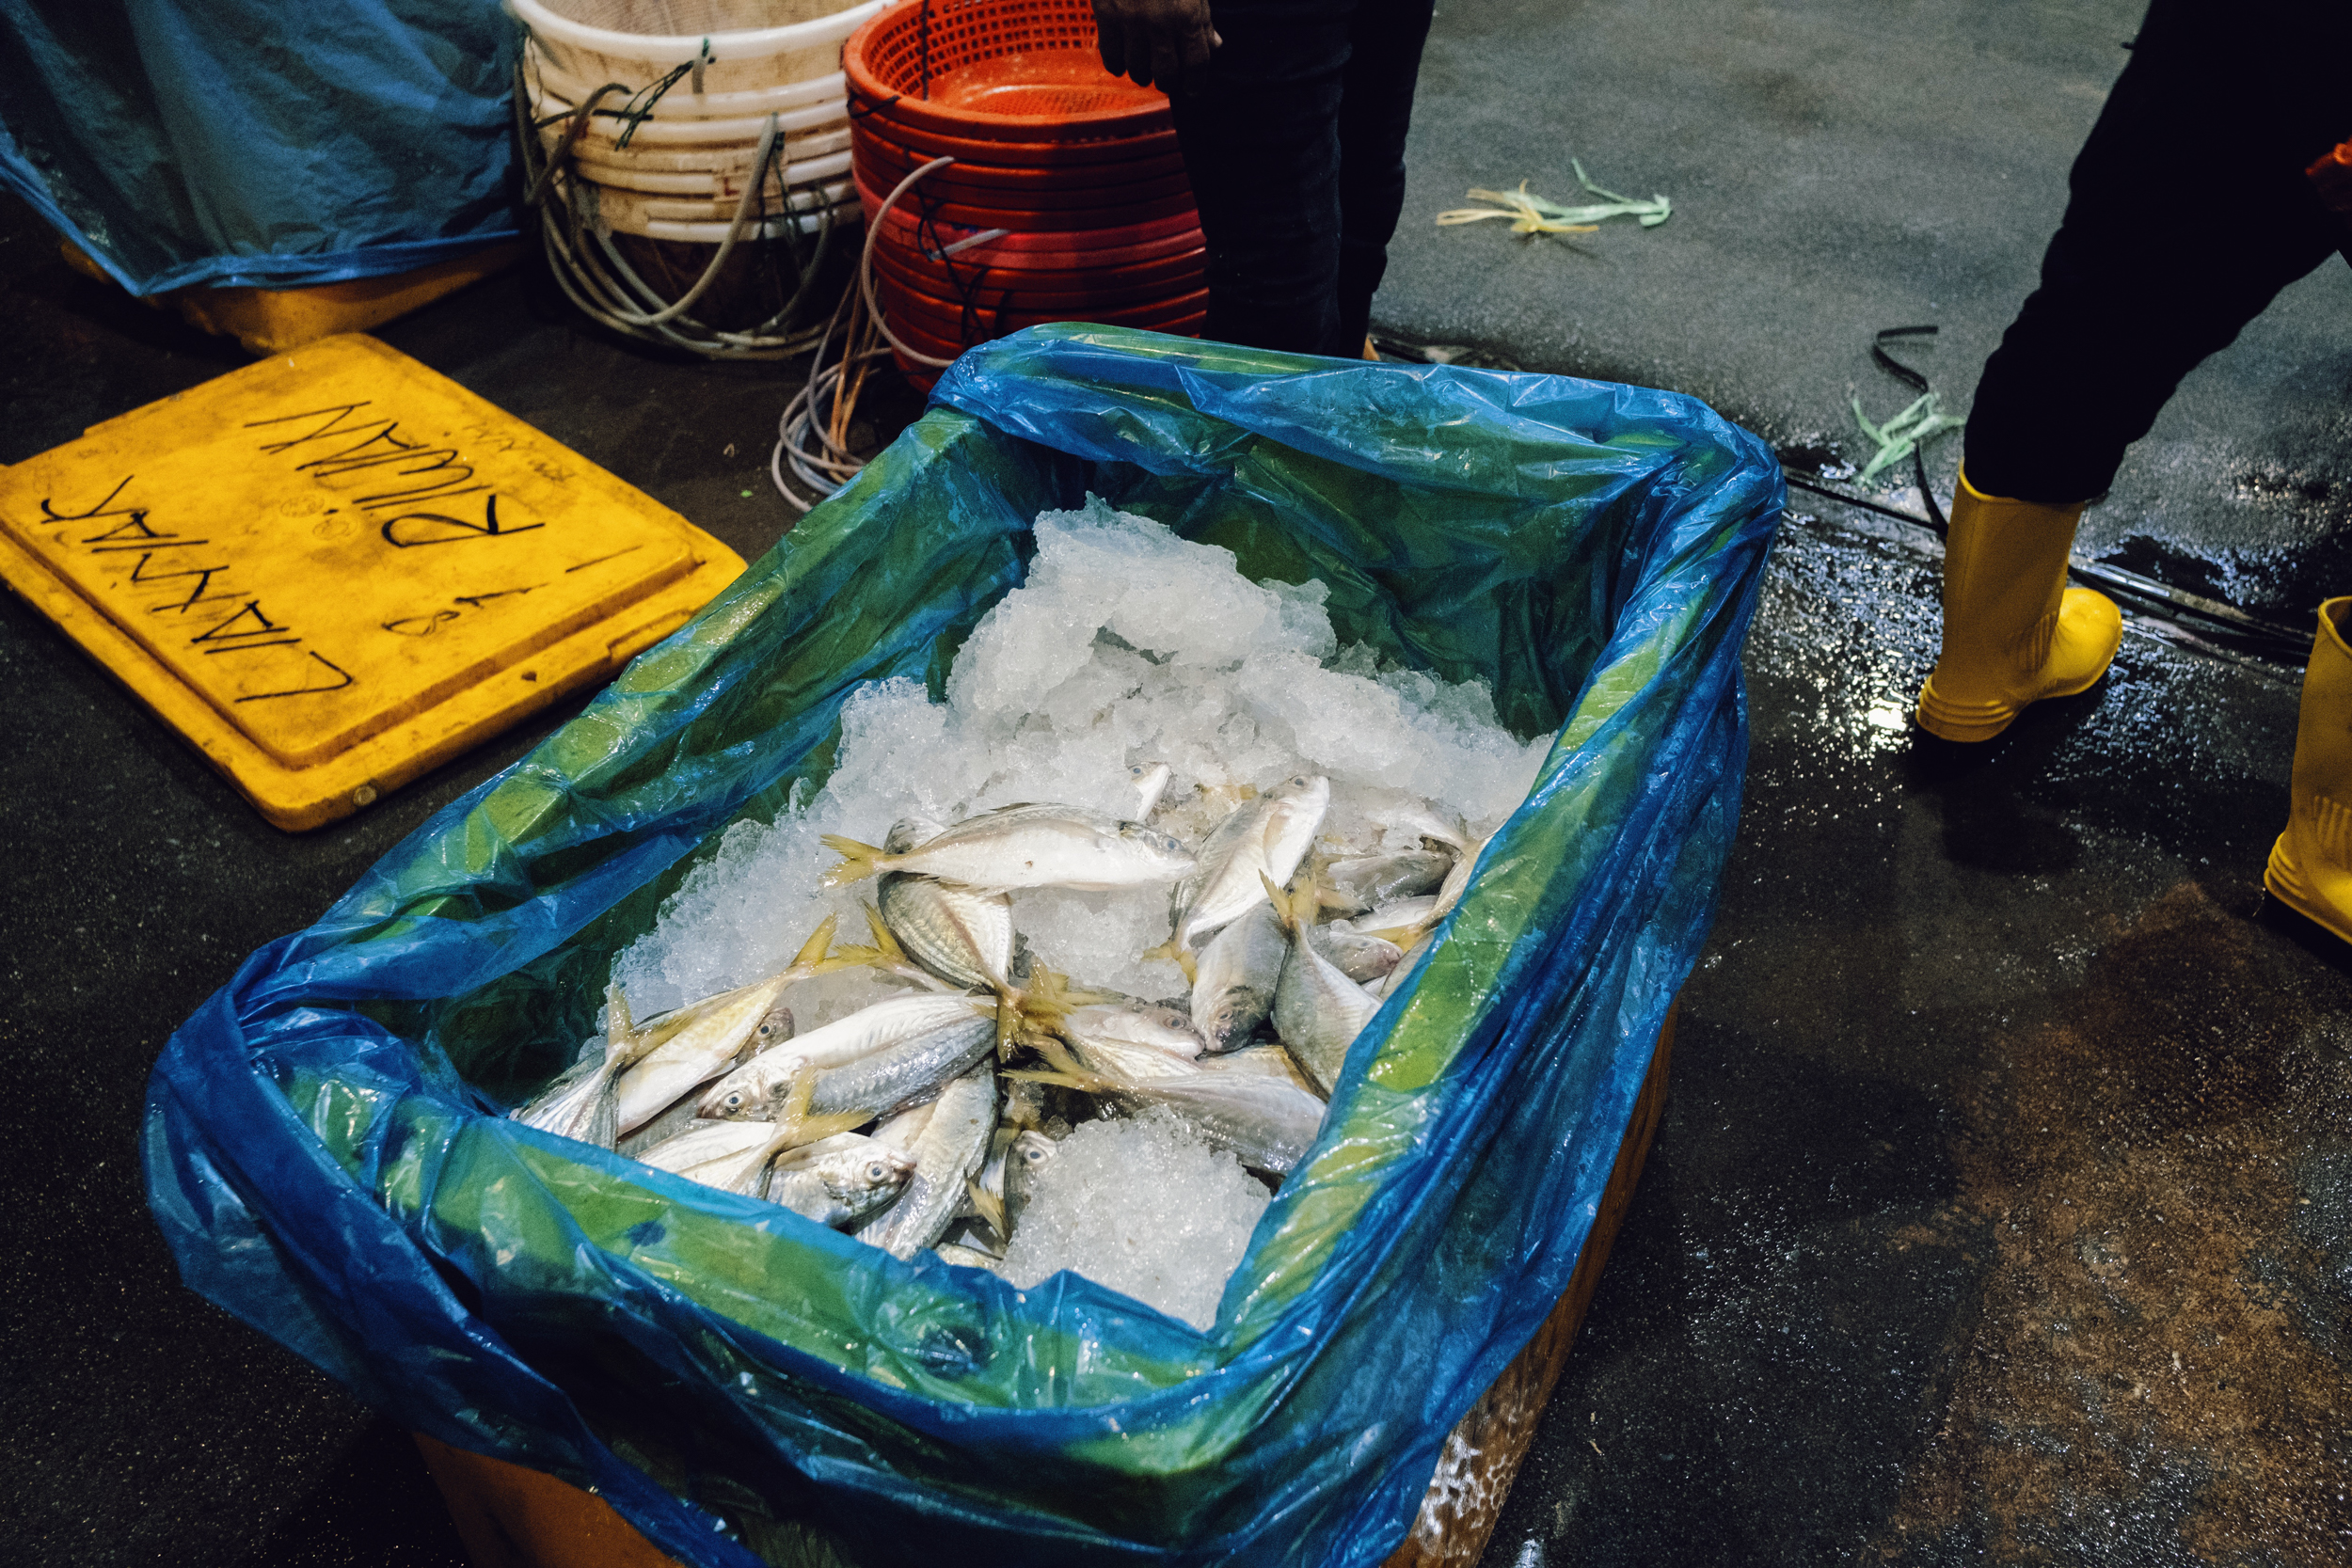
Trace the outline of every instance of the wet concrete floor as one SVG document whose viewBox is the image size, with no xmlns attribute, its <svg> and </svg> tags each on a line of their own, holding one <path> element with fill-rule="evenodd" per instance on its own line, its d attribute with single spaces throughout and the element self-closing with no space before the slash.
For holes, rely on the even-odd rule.
<svg viewBox="0 0 2352 1568">
<path fill-rule="evenodd" d="M 2298 671 L 2188 650 L 2137 624 L 2107 683 L 1964 756 L 1918 738 L 1903 716 L 1934 651 L 1934 545 L 1900 521 L 1799 495 L 1748 660 L 1756 731 L 1747 805 L 1714 939 L 1689 987 L 1665 1125 L 1581 1341 L 1487 1558 L 1488 1563 L 1992 1562 L 2337 1564 L 2352 1560 L 2344 1369 L 2352 1332 L 2352 961 L 2260 899 L 2262 860 L 2285 811 Z M 1871 328 L 1941 316 L 1951 335 L 1931 370 L 1956 401 L 2030 274 L 2077 140 L 2136 19 L 2113 4 L 2029 18 L 2047 47 L 2005 43 L 2018 8 L 1722 7 L 1684 52 L 1726 85 L 1666 113 L 1653 8 L 1610 3 L 1447 8 L 1433 45 L 1406 229 L 1382 327 L 1548 368 L 1625 376 L 1708 395 L 1810 463 L 1851 454 L 1838 411 L 1850 383 L 1891 403 L 1862 345 Z M 181 1290 L 139 1199 L 133 1133 L 146 1072 L 167 1034 L 261 942 L 304 924 L 429 812 L 519 754 L 559 713 L 315 835 L 279 835 L 22 602 L 0 595 L 0 663 L 22 740 L 0 760 L 0 837 L 13 851 L 0 944 L 8 982 L 5 1308 L 12 1374 L 0 1381 L 0 1533 L 21 1560 L 65 1564 L 454 1564 L 463 1559 L 406 1439 L 296 1358 Z M 2332 273 L 2210 367 L 2128 471 L 2092 541 L 2153 540 L 2138 558 L 2297 620 L 2339 558 L 2344 348 L 2315 324 L 2347 301 Z M 580 329 L 528 270 L 440 304 L 382 334 L 756 556 L 787 524 L 763 476 L 785 382 L 774 369 L 661 363 Z M 243 363 L 242 355 L 74 277 L 13 205 L 0 209 L 0 307 L 22 351 L 0 357 L 0 463 Z M 1605 184 L 1676 195 L 1674 222 L 1541 250 L 1497 232 L 1417 228 L 1469 183 L 1560 185 L 1570 150 Z M 2005 121 L 1979 125 L 1926 87 L 1976 37 Z M 2231 476 L 2276 472 L 2329 488 L 2291 504 Z M 1961 245 L 1923 281 L 1902 268 Z M 1518 27 L 1555 47 L 1502 47 Z"/>
</svg>

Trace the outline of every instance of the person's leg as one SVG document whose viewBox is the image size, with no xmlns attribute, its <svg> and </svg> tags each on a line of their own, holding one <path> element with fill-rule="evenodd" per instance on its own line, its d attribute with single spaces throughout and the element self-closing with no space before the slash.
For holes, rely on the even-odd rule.
<svg viewBox="0 0 2352 1568">
<path fill-rule="evenodd" d="M 1337 295 L 1341 245 L 1339 117 L 1354 0 L 1212 0 L 1213 22 L 1222 40 L 1200 87 L 1183 89 L 1170 100 L 1208 249 L 1209 307 L 1204 337 L 1254 346 L 1315 353 L 1332 352 L 1339 340 Z"/>
<path fill-rule="evenodd" d="M 1943 645 L 1915 710 L 1922 728 L 1947 739 L 1976 742 L 2000 734 L 2030 702 L 2086 690 L 2102 676 L 2121 640 L 2121 613 L 2104 595 L 2065 585 L 2068 552 L 2085 502 L 2108 487 L 2129 444 L 2146 433 L 2187 370 L 2230 341 L 2287 283 L 2317 267 L 2345 238 L 2302 172 L 2352 129 L 2352 90 L 2338 65 L 2352 53 L 2352 10 L 2332 0 L 2154 0 L 2128 64 L 2072 170 L 2070 205 L 2045 256 L 2041 282 L 1985 366 L 1972 405 L 1946 546 Z M 2227 222 L 2198 214 L 2198 203 L 2226 203 Z"/>
<path fill-rule="evenodd" d="M 2286 284 L 2312 271 L 2345 243 L 2340 221 L 2325 208 L 2302 171 L 2352 131 L 2352 8 L 2332 0 L 2154 0 L 2122 75 L 2071 172 L 2069 206 L 2045 255 L 2041 280 L 1982 371 L 1964 434 L 1967 478 L 1982 494 L 2055 506 L 2088 500 L 2107 489 L 2128 446 L 2145 434 L 2189 369 L 2232 341 Z"/>
<path fill-rule="evenodd" d="M 1373 296 L 1386 270 L 1386 249 L 1403 208 L 1406 183 L 1405 147 L 1420 62 L 1433 13 L 1433 0 L 1360 0 L 1351 30 L 1352 52 L 1346 70 L 1339 121 L 1341 233 L 1338 277 L 1338 328 L 1332 354 L 1358 354 L 1367 335 Z"/>
</svg>

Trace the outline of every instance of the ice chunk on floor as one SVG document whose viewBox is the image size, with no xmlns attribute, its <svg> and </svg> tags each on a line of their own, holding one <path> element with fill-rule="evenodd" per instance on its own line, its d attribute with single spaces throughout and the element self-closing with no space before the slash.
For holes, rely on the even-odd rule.
<svg viewBox="0 0 2352 1568">
<path fill-rule="evenodd" d="M 1212 1327 L 1227 1280 L 1240 1261 L 1270 1195 L 1230 1153 L 1215 1151 L 1172 1113 L 1156 1106 L 1136 1117 L 1085 1122 L 1060 1142 L 1054 1159 L 1041 1166 L 1005 1258 L 1004 1275 L 1025 1289 L 1066 1268 L 1203 1330 Z"/>
</svg>

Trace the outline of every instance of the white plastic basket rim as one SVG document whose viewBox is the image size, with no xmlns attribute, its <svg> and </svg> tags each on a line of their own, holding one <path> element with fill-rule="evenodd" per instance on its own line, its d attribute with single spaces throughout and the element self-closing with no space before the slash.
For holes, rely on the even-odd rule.
<svg viewBox="0 0 2352 1568">
<path fill-rule="evenodd" d="M 793 109 L 832 101 L 846 101 L 846 72 L 836 70 L 830 74 L 759 89 L 694 94 L 685 80 L 670 87 L 654 105 L 648 119 L 686 120 L 718 119 Z M 529 55 L 528 72 L 554 96 L 577 103 L 606 84 L 587 81 L 548 57 L 533 40 L 525 44 Z M 658 74 L 644 84 L 626 84 L 637 91 L 660 79 Z"/>
<path fill-rule="evenodd" d="M 537 0 L 505 0 L 510 10 L 532 33 L 617 58 L 643 61 L 655 68 L 655 76 L 701 57 L 715 61 L 756 58 L 844 40 L 892 0 L 871 0 L 828 16 L 776 27 L 690 36 L 635 34 L 588 26 L 558 15 Z"/>
</svg>

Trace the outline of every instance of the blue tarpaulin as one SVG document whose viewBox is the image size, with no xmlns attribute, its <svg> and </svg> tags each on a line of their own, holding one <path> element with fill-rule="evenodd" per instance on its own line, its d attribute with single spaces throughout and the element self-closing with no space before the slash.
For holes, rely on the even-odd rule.
<svg viewBox="0 0 2352 1568">
<path fill-rule="evenodd" d="M 0 179 L 135 295 L 196 285 L 301 286 L 408 271 L 516 237 L 513 98 L 517 29 L 494 0 L 11 0 L 0 8 Z"/>
<path fill-rule="evenodd" d="M 315 926 L 264 947 L 170 1039 L 152 1077 L 144 1142 L 151 1203 L 188 1282 L 421 1433 L 595 1487 L 666 1553 L 715 1568 L 849 1556 L 860 1563 L 1376 1563 L 1407 1528 L 1448 1431 L 1534 1332 L 1574 1271 L 1664 1015 L 1704 941 L 1735 826 L 1747 733 L 1738 661 L 1784 494 L 1770 449 L 1686 397 L 1560 377 L 1313 359 L 1103 328 L 1060 325 L 977 348 L 942 377 L 926 416 L 687 626 L 641 657 L 575 721 L 399 845 Z M 592 1023 L 612 962 L 730 822 L 771 818 L 828 775 L 844 699 L 877 678 L 942 679 L 961 639 L 1025 572 L 1033 518 L 1091 493 L 1232 551 L 1257 579 L 1323 580 L 1339 637 L 1453 680 L 1486 680 L 1508 724 L 1556 738 L 1530 797 L 1493 839 L 1438 941 L 1354 1044 L 1318 1142 L 1280 1187 L 1206 1333 L 1068 1274 L 1027 1291 L 925 1254 L 907 1263 L 796 1216 L 499 1117 L 564 1066 Z"/>
</svg>

